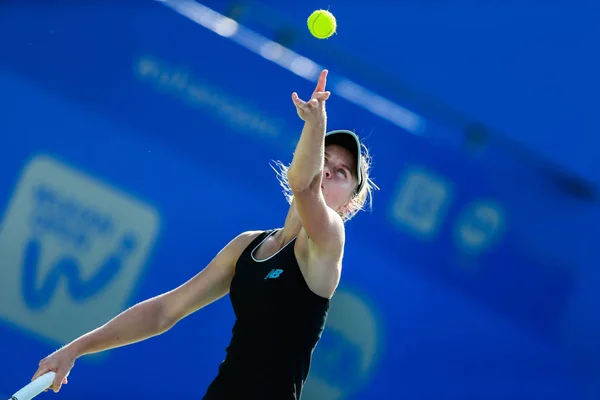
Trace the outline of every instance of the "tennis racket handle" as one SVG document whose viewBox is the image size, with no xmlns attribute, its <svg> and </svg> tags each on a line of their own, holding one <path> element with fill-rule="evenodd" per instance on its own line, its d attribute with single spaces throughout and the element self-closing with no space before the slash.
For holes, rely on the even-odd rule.
<svg viewBox="0 0 600 400">
<path fill-rule="evenodd" d="M 56 373 L 51 371 L 39 377 L 21 389 L 12 396 L 10 400 L 30 400 L 47 389 L 51 386 L 54 380 Z"/>
</svg>

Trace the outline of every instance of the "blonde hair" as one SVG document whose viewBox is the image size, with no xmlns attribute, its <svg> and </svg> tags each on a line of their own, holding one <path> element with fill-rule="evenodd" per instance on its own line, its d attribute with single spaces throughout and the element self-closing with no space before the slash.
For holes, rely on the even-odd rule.
<svg viewBox="0 0 600 400">
<path fill-rule="evenodd" d="M 362 186 L 360 192 L 354 193 L 352 197 L 345 207 L 345 212 L 339 212 L 345 222 L 351 220 L 360 210 L 372 209 L 372 199 L 374 190 L 379 190 L 379 188 L 369 177 L 371 165 L 371 157 L 366 146 L 361 143 L 361 160 Z M 291 204 L 293 200 L 293 193 L 289 184 L 287 175 L 289 167 L 280 161 L 274 161 L 271 167 L 275 172 L 288 204 Z"/>
</svg>

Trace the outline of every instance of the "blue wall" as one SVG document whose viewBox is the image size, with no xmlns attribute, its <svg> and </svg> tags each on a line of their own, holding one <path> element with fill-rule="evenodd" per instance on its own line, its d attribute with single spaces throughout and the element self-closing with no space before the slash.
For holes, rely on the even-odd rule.
<svg viewBox="0 0 600 400">
<path fill-rule="evenodd" d="M 308 96 L 315 82 L 301 77 L 178 14 L 156 2 L 103 5 L 98 2 L 77 5 L 71 2 L 53 6 L 2 6 L 0 57 L 0 209 L 0 340 L 6 361 L 0 368 L 0 391 L 7 394 L 27 382 L 42 357 L 136 302 L 175 287 L 199 271 L 225 243 L 241 231 L 282 226 L 288 208 L 269 163 L 278 159 L 288 162 L 302 126 L 290 100 L 292 90 Z M 600 321 L 597 311 L 599 205 L 568 193 L 537 166 L 522 162 L 493 147 L 473 158 L 458 146 L 460 134 L 442 122 L 424 118 L 427 135 L 415 135 L 336 94 L 343 77 L 353 73 L 333 63 L 324 65 L 330 70 L 333 95 L 328 105 L 329 128 L 352 128 L 364 137 L 374 157 L 374 180 L 379 186 L 372 212 L 362 213 L 349 223 L 343 281 L 334 300 L 327 330 L 318 347 L 306 395 L 306 399 L 582 399 L 597 396 Z M 200 396 L 214 376 L 230 336 L 233 317 L 227 297 L 183 321 L 168 333 L 143 343 L 79 360 L 60 398 L 129 397 Z M 369 79 L 358 82 L 369 89 Z"/>
</svg>

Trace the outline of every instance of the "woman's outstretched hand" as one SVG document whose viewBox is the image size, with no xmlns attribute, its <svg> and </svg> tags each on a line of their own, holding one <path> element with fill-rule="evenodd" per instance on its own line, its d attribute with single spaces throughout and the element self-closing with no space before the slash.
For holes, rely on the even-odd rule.
<svg viewBox="0 0 600 400">
<path fill-rule="evenodd" d="M 296 92 L 292 93 L 292 99 L 297 110 L 299 116 L 305 123 L 316 124 L 322 124 L 326 122 L 325 101 L 329 98 L 331 93 L 325 90 L 328 71 L 324 70 L 320 73 L 316 87 L 309 101 L 304 101 L 298 97 Z"/>
</svg>

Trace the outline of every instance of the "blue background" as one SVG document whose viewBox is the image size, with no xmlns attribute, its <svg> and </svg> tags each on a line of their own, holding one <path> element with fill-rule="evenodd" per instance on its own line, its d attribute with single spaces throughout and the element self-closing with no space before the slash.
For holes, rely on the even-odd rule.
<svg viewBox="0 0 600 400">
<path fill-rule="evenodd" d="M 349 339 L 349 331 L 365 322 L 357 319 L 327 330 L 315 354 L 314 376 L 341 390 L 346 399 L 596 399 L 600 396 L 599 235 L 600 208 L 596 188 L 600 181 L 597 130 L 598 61 L 592 49 L 599 34 L 592 6 L 568 2 L 382 1 L 329 1 L 238 3 L 211 0 L 203 4 L 236 17 L 241 24 L 330 69 L 332 97 L 328 103 L 329 129 L 355 129 L 364 139 L 374 158 L 373 179 L 382 190 L 375 192 L 373 209 L 350 220 L 341 291 L 363 301 L 374 321 L 376 336 L 363 339 L 377 348 L 364 370 L 357 366 L 365 351 Z M 289 98 L 292 90 L 307 98 L 315 84 L 154 1 L 44 3 L 32 1 L 0 5 L 0 208 L 7 207 L 23 166 L 35 155 L 46 154 L 152 205 L 160 216 L 160 232 L 143 273 L 125 307 L 179 285 L 202 269 L 222 246 L 241 231 L 282 226 L 288 208 L 269 163 L 274 159 L 289 162 L 302 125 Z M 233 317 L 227 297 L 184 320 L 166 334 L 132 346 L 79 360 L 61 397 L 157 398 L 176 394 L 199 398 L 214 376 L 230 336 Z M 9 395 L 29 380 L 40 359 L 61 345 L 7 320 L 0 325 L 3 361 L 0 367 L 0 391 Z M 416 172 L 442 183 L 448 197 L 432 231 L 424 235 L 402 221 L 394 211 L 408 179 Z M 417 114 L 424 120 L 422 131 L 412 133 L 335 94 L 336 84 L 347 78 Z M 323 42 L 310 37 L 303 22 L 313 9 L 329 7 L 339 19 L 339 34 Z M 489 247 L 473 250 L 457 239 L 457 229 L 467 226 L 491 238 Z M 477 202 L 495 205 L 501 227 L 468 213 Z M 181 76 L 201 89 L 204 97 L 191 101 L 181 88 Z M 429 213 L 427 200 L 412 198 L 414 213 Z M 352 307 L 342 304 L 331 312 L 352 315 Z"/>
</svg>

